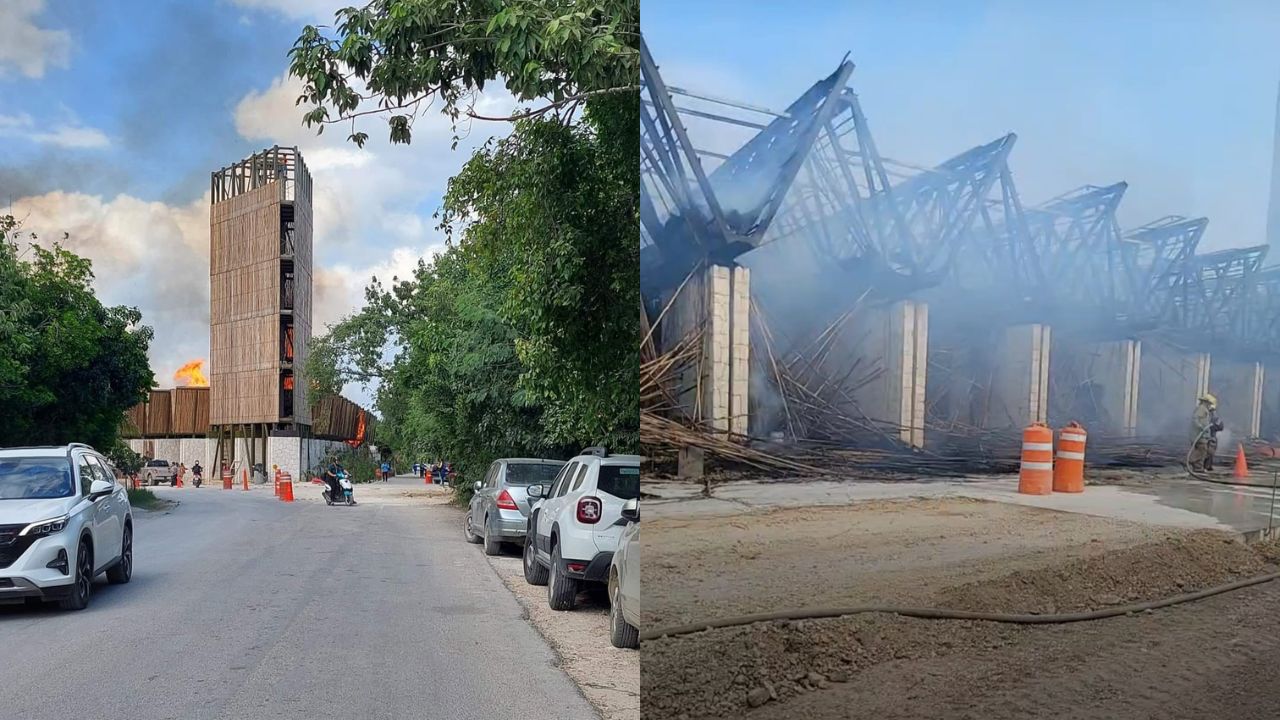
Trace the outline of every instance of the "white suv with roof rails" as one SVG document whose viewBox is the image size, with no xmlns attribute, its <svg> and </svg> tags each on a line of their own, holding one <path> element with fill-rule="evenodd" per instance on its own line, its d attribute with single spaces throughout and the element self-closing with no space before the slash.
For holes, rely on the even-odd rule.
<svg viewBox="0 0 1280 720">
<path fill-rule="evenodd" d="M 61 447 L 0 448 L 0 603 L 33 600 L 57 600 L 63 609 L 80 610 L 88 606 L 94 578 L 104 571 L 110 583 L 128 583 L 132 575 L 132 515 L 126 488 L 114 478 L 109 461 L 88 445 L 74 443 Z"/>
<path fill-rule="evenodd" d="M 535 585 L 547 585 L 549 606 L 557 610 L 573 610 L 580 582 L 607 582 L 612 558 L 628 520 L 623 517 L 622 511 L 628 500 L 639 500 L 640 456 L 610 454 L 604 447 L 591 447 L 568 462 L 549 486 L 533 485 L 527 489 L 530 498 L 543 498 L 531 511 L 524 550 L 524 569 L 526 580 Z"/>
</svg>

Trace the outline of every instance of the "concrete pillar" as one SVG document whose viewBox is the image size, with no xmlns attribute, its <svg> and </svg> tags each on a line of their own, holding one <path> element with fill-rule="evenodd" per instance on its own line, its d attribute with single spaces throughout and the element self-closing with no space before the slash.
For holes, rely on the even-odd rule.
<svg viewBox="0 0 1280 720">
<path fill-rule="evenodd" d="M 1264 366 L 1264 380 L 1262 390 L 1262 405 L 1260 415 L 1260 429 L 1259 436 L 1272 442 L 1280 441 L 1280 365 Z"/>
<path fill-rule="evenodd" d="M 744 267 L 735 267 L 732 272 L 730 292 L 730 343 L 729 362 L 730 366 L 729 381 L 729 430 L 733 433 L 743 435 L 749 434 L 749 412 L 748 407 L 750 379 L 750 271 Z"/>
<path fill-rule="evenodd" d="M 718 431 L 747 434 L 749 427 L 750 343 L 750 274 L 746 268 L 712 266 L 689 280 L 663 321 L 663 350 L 673 347 L 690 333 L 700 330 L 703 334 L 703 355 L 701 363 L 687 371 L 675 392 L 688 417 Z"/>
<path fill-rule="evenodd" d="M 1033 422 L 1048 422 L 1049 371 L 1051 339 L 1051 328 L 1043 323 L 1008 327 L 1003 334 L 992 367 L 992 394 L 1001 401 L 1013 427 L 1025 427 Z"/>
<path fill-rule="evenodd" d="M 925 442 L 925 397 L 928 343 L 928 305 L 922 302 L 902 301 L 888 306 L 868 310 L 855 320 L 852 330 L 843 337 L 864 359 L 880 363 L 883 372 L 873 380 L 854 390 L 853 395 L 860 409 L 873 420 L 883 422 L 895 427 L 899 440 L 916 447 L 923 447 Z M 829 372 L 844 374 L 851 359 L 847 354 L 837 353 L 831 360 Z"/>
<path fill-rule="evenodd" d="M 1208 390 L 1217 397 L 1219 413 L 1224 423 L 1233 436 L 1228 440 L 1241 440 L 1259 435 L 1263 395 L 1264 368 L 1261 363 L 1219 360 L 1213 366 Z"/>
</svg>

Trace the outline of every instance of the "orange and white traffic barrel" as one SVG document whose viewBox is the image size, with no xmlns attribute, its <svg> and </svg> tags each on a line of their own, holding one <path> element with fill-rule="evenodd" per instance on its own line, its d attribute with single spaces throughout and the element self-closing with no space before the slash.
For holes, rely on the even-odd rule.
<svg viewBox="0 0 1280 720">
<path fill-rule="evenodd" d="M 230 490 L 233 486 L 233 474 L 229 469 L 222 472 L 222 482 L 224 490 Z"/>
<path fill-rule="evenodd" d="M 1076 493 L 1083 492 L 1084 486 L 1083 475 L 1087 434 L 1084 428 L 1073 420 L 1066 426 L 1060 429 L 1053 473 L 1053 491 L 1058 492 Z"/>
<path fill-rule="evenodd" d="M 1020 494 L 1047 495 L 1051 493 L 1053 488 L 1053 432 L 1043 423 L 1035 423 L 1024 429 L 1018 490 Z"/>
<path fill-rule="evenodd" d="M 290 473 L 282 471 L 280 474 L 280 499 L 285 502 L 294 502 L 293 485 Z"/>
</svg>

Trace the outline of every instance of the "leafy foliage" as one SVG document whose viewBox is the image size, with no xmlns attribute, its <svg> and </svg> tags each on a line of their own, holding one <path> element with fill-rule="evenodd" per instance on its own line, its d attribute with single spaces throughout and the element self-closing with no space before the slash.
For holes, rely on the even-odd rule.
<svg viewBox="0 0 1280 720">
<path fill-rule="evenodd" d="M 146 353 L 153 334 L 151 328 L 141 325 L 141 314 L 136 308 L 103 306 L 93 294 L 91 262 L 54 244 L 51 249 L 32 244 L 24 250 L 18 246 L 19 228 L 12 216 L 0 218 L 0 445 L 87 443 L 104 449 L 114 446 L 125 409 L 143 400 L 154 381 Z"/>
<path fill-rule="evenodd" d="M 478 152 L 449 184 L 442 220 L 471 252 L 476 274 L 492 278 L 498 317 L 514 331 L 515 348 L 522 369 L 517 384 L 520 390 L 545 409 L 543 426 L 549 440 L 556 443 L 603 442 L 611 446 L 633 447 L 638 435 L 638 356 L 633 343 L 638 334 L 639 275 L 638 214 L 638 100 L 631 96 L 592 99 L 584 124 L 567 127 L 550 121 L 521 121 L 512 135 Z"/>
<path fill-rule="evenodd" d="M 336 12 L 336 34 L 331 38 L 314 26 L 306 26 L 290 51 L 290 73 L 304 81 L 304 91 L 297 103 L 309 106 L 302 121 L 308 126 L 320 126 L 371 114 L 386 114 L 391 142 L 410 143 L 415 114 L 438 99 L 441 110 L 455 121 L 461 116 L 493 120 L 516 119 L 483 117 L 472 110 L 476 93 L 498 78 L 518 101 L 544 101 L 543 107 L 520 114 L 527 118 L 549 113 L 568 118 L 585 99 L 614 93 L 635 95 L 638 90 L 639 0 L 376 0 L 361 8 L 346 8 Z M 353 124 L 349 140 L 362 146 L 368 136 Z"/>
<path fill-rule="evenodd" d="M 122 440 L 117 440 L 106 452 L 107 457 L 121 474 L 128 475 L 139 473 L 144 465 L 145 461 L 141 455 L 134 451 Z"/>
<path fill-rule="evenodd" d="M 405 461 L 443 459 L 454 463 L 462 498 L 493 459 L 505 456 L 560 457 L 601 441 L 623 452 L 638 448 L 638 286 L 639 2 L 630 0 L 378 0 L 362 8 L 339 11 L 336 39 L 306 27 L 291 53 L 291 73 L 305 81 L 306 125 L 321 125 L 366 114 L 388 114 L 392 142 L 409 142 L 413 117 L 423 101 L 439 100 L 449 118 L 478 117 L 469 106 L 486 83 L 499 78 L 519 101 L 542 101 L 544 106 L 502 119 L 515 121 L 510 136 L 483 146 L 450 182 L 439 219 L 451 242 L 430 264 L 421 261 L 412 278 L 368 286 L 365 308 L 313 339 L 305 374 L 317 391 L 335 391 L 347 382 L 378 383 L 379 436 Z M 349 139 L 361 145 L 367 136 L 354 129 Z M 362 97 L 352 83 L 365 85 L 370 92 Z"/>
</svg>

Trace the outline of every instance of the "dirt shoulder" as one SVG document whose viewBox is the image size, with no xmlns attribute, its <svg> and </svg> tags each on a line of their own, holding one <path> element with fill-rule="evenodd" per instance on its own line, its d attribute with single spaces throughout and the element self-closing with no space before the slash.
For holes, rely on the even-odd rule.
<svg viewBox="0 0 1280 720">
<path fill-rule="evenodd" d="M 644 559 L 646 629 L 712 618 L 781 609 L 877 603 L 1010 612 L 1064 612 L 1110 606 L 1195 590 L 1274 569 L 1270 554 L 1217 531 L 1177 530 L 1008 504 L 958 498 L 864 503 L 847 507 L 801 508 L 712 517 L 649 518 Z M 924 621 L 874 614 L 834 620 L 763 624 L 646 642 L 642 648 L 646 689 L 644 718 L 739 717 L 758 706 L 750 717 L 1028 717 L 1034 715 L 997 712 L 1000 692 L 1010 693 L 1010 707 L 1025 709 L 1041 679 L 1069 674 L 1053 659 L 1061 655 L 1087 661 L 1103 624 L 1033 627 L 952 621 Z M 1140 629 L 1099 651 L 1123 668 L 1140 663 Z M 1035 705 L 1054 717 L 1125 717 L 1076 713 L 1074 705 Z M 983 708 L 983 712 L 943 714 L 940 697 L 950 697 L 947 709 Z M 1210 613 L 1199 606 L 1169 610 L 1155 615 Z M 1202 619 L 1207 633 L 1221 621 L 1220 614 Z M 977 678 L 953 687 L 954 678 Z M 1280 588 L 1256 591 L 1280 596 Z M 1188 646 L 1205 639 L 1187 636 Z"/>
</svg>

